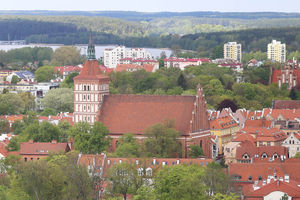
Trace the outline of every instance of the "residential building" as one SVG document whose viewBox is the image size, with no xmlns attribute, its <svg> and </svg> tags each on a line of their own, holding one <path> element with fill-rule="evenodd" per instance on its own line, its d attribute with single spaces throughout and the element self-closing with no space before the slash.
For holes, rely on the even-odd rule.
<svg viewBox="0 0 300 200">
<path fill-rule="evenodd" d="M 113 49 L 105 49 L 104 52 L 104 65 L 107 67 L 112 68 L 116 68 L 117 64 L 121 64 L 120 60 L 125 58 L 136 59 L 134 60 L 139 59 L 152 60 L 153 58 L 153 56 L 143 48 L 138 48 L 126 49 L 126 47 L 124 46 L 118 46 Z"/>
<path fill-rule="evenodd" d="M 218 136 L 218 140 L 219 148 L 218 146 L 219 152 L 219 154 L 223 154 L 224 148 L 224 146 L 228 143 L 232 141 L 235 135 L 240 129 L 240 127 L 238 123 L 230 116 L 224 116 L 226 117 L 217 118 L 209 121 L 210 125 L 210 130 L 213 135 Z"/>
<path fill-rule="evenodd" d="M 30 142 L 24 142 L 20 143 L 20 149 L 19 154 L 25 162 L 31 160 L 38 160 L 41 158 L 46 157 L 50 155 L 50 153 L 67 152 L 71 151 L 72 147 L 71 144 L 67 143 L 57 143 L 56 141 L 48 142 L 49 143 L 41 142 L 33 142 L 33 140 L 28 141 Z"/>
<path fill-rule="evenodd" d="M 272 40 L 272 42 L 268 44 L 267 51 L 267 58 L 273 61 L 280 62 L 280 63 L 284 63 L 286 60 L 286 44 L 282 44 L 280 41 Z"/>
<path fill-rule="evenodd" d="M 16 71 L 10 74 L 6 77 L 6 81 L 12 82 L 11 81 L 13 76 L 16 76 L 20 79 L 18 80 L 22 80 L 30 84 L 34 83 L 35 81 L 35 77 L 33 73 L 29 71 Z"/>
<path fill-rule="evenodd" d="M 146 64 L 153 65 L 155 69 L 158 69 L 159 67 L 159 62 L 157 60 L 149 59 L 151 60 L 147 59 L 139 58 L 138 59 L 130 58 L 122 58 L 124 59 L 120 59 L 120 64 L 129 64 L 142 65 L 142 66 Z"/>
<path fill-rule="evenodd" d="M 300 168 L 300 159 L 287 159 L 283 161 L 266 161 L 250 163 L 234 163 L 228 165 L 228 173 L 232 178 L 234 185 L 242 191 L 242 199 L 249 200 L 260 200 L 264 199 L 267 200 L 271 199 L 277 200 L 281 200 L 281 198 L 284 194 L 288 195 L 289 199 L 300 199 L 300 189 L 299 184 L 300 178 L 300 174 L 298 169 Z"/>
<path fill-rule="evenodd" d="M 151 126 L 158 123 L 163 123 L 166 119 L 174 121 L 174 127 L 181 134 L 178 138 L 182 146 L 183 157 L 187 157 L 190 145 L 197 145 L 201 147 L 207 157 L 212 157 L 216 155 L 217 148 L 209 130 L 209 125 L 204 95 L 200 83 L 197 87 L 197 96 L 185 96 L 179 95 L 175 96 L 159 95 L 109 95 L 109 78 L 101 73 L 97 66 L 97 62 L 92 54 L 88 52 L 88 59 L 85 63 L 82 72 L 74 78 L 74 122 L 86 121 L 92 124 L 96 121 L 101 121 L 107 127 L 110 132 L 109 136 L 112 138 L 110 150 L 115 151 L 119 138 L 128 133 L 134 134 L 137 140 L 141 141 L 145 138 L 143 135 L 146 129 Z M 89 42 L 88 50 L 93 48 L 93 43 Z M 92 41 L 92 36 L 89 40 Z"/>
<path fill-rule="evenodd" d="M 300 109 L 300 101 L 298 100 L 273 100 L 272 104 L 272 108 L 275 109 Z"/>
<path fill-rule="evenodd" d="M 288 137 L 282 142 L 282 146 L 287 147 L 289 151 L 289 157 L 291 157 L 291 158 L 295 156 L 296 154 L 296 153 L 300 152 L 300 132 L 292 132 L 290 133 L 289 133 Z"/>
<path fill-rule="evenodd" d="M 171 67 L 180 68 L 182 70 L 189 66 L 196 66 L 200 65 L 204 63 L 208 63 L 211 62 L 210 59 L 204 58 L 191 58 L 193 59 L 185 58 L 181 58 L 172 57 L 164 59 L 164 66 L 167 68 Z"/>
<path fill-rule="evenodd" d="M 239 44 L 236 42 L 229 42 L 224 44 L 224 58 L 227 59 L 233 59 L 238 61 L 241 62 L 242 56 L 242 48 L 241 44 Z"/>
<path fill-rule="evenodd" d="M 80 71 L 81 71 L 83 67 L 82 65 L 77 65 L 79 66 L 59 66 L 55 67 L 54 72 L 60 75 L 63 79 L 70 74 L 75 73 L 80 73 Z"/>
<path fill-rule="evenodd" d="M 119 72 L 124 71 L 131 72 L 143 69 L 148 72 L 155 72 L 158 68 L 157 69 L 154 65 L 150 64 L 139 65 L 133 64 L 118 64 L 116 68 L 115 69 L 116 72 Z"/>
</svg>

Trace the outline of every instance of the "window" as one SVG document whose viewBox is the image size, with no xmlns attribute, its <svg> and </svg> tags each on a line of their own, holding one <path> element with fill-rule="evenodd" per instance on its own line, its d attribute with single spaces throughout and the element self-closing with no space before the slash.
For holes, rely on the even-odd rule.
<svg viewBox="0 0 300 200">
<path fill-rule="evenodd" d="M 144 175 L 144 171 L 143 168 L 138 168 L 138 176 L 143 176 Z"/>
<path fill-rule="evenodd" d="M 84 91 L 86 91 L 86 85 L 84 85 Z"/>
<path fill-rule="evenodd" d="M 24 161 L 27 162 L 27 158 L 25 156 Z"/>
<path fill-rule="evenodd" d="M 261 157 L 263 158 L 263 159 L 268 157 L 269 156 L 265 153 L 263 153 Z"/>
<path fill-rule="evenodd" d="M 86 95 L 83 95 L 83 99 L 86 100 Z"/>
<path fill-rule="evenodd" d="M 267 146 L 270 146 L 272 144 L 269 142 L 267 142 Z"/>
<path fill-rule="evenodd" d="M 252 177 L 251 174 L 248 178 L 249 181 L 252 181 Z"/>
<path fill-rule="evenodd" d="M 146 169 L 146 175 L 148 176 L 152 176 L 152 169 L 150 167 Z"/>
</svg>

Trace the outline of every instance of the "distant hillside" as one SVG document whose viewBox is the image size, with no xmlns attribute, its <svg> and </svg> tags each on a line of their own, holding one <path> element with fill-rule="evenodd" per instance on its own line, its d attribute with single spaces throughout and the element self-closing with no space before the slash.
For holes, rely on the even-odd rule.
<svg viewBox="0 0 300 200">
<path fill-rule="evenodd" d="M 146 12 L 124 11 L 53 11 L 41 10 L 25 11 L 19 10 L 21 11 L 0 11 L 0 15 L 35 15 L 58 16 L 64 16 L 68 15 L 73 16 L 100 16 L 116 18 L 127 20 L 139 21 L 150 20 L 157 18 L 184 17 L 209 18 L 222 18 L 245 19 L 263 19 L 286 18 L 300 18 L 300 13 L 294 13 L 272 12 L 217 12 L 209 11 L 187 12 Z"/>
</svg>

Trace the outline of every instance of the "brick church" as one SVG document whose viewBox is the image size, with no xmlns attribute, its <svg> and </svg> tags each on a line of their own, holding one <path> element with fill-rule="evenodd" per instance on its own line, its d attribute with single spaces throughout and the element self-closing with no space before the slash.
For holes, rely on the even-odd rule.
<svg viewBox="0 0 300 200">
<path fill-rule="evenodd" d="M 181 96 L 159 95 L 130 95 L 126 94 L 113 95 L 109 94 L 109 77 L 105 76 L 100 70 L 98 63 L 95 56 L 95 47 L 91 35 L 88 47 L 88 59 L 85 63 L 82 72 L 74 78 L 74 123 L 84 121 L 92 124 L 96 121 L 101 121 L 107 127 L 110 132 L 110 136 L 112 139 L 111 149 L 115 150 L 119 138 L 126 133 L 133 133 L 139 141 L 144 139 L 143 133 L 149 127 L 155 124 L 164 122 L 166 120 L 174 120 L 175 129 L 181 133 L 179 139 L 182 145 L 183 156 L 187 158 L 188 147 L 191 145 L 198 145 L 203 148 L 206 157 L 215 157 L 217 153 L 215 140 L 211 135 L 209 128 L 209 124 L 205 100 L 201 86 L 198 84 L 196 96 Z"/>
</svg>

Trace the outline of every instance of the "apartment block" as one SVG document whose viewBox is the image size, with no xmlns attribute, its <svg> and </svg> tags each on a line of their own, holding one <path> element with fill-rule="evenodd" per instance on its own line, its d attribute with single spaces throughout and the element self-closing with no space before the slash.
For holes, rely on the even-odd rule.
<svg viewBox="0 0 300 200">
<path fill-rule="evenodd" d="M 273 61 L 284 63 L 286 60 L 286 44 L 282 44 L 280 41 L 272 40 L 272 42 L 268 44 L 268 49 L 267 53 L 268 55 L 268 59 L 272 60 Z"/>
<path fill-rule="evenodd" d="M 242 56 L 242 49 L 241 44 L 239 44 L 236 42 L 229 42 L 225 44 L 224 45 L 224 58 L 227 59 L 233 59 L 238 61 L 241 62 Z"/>
</svg>

